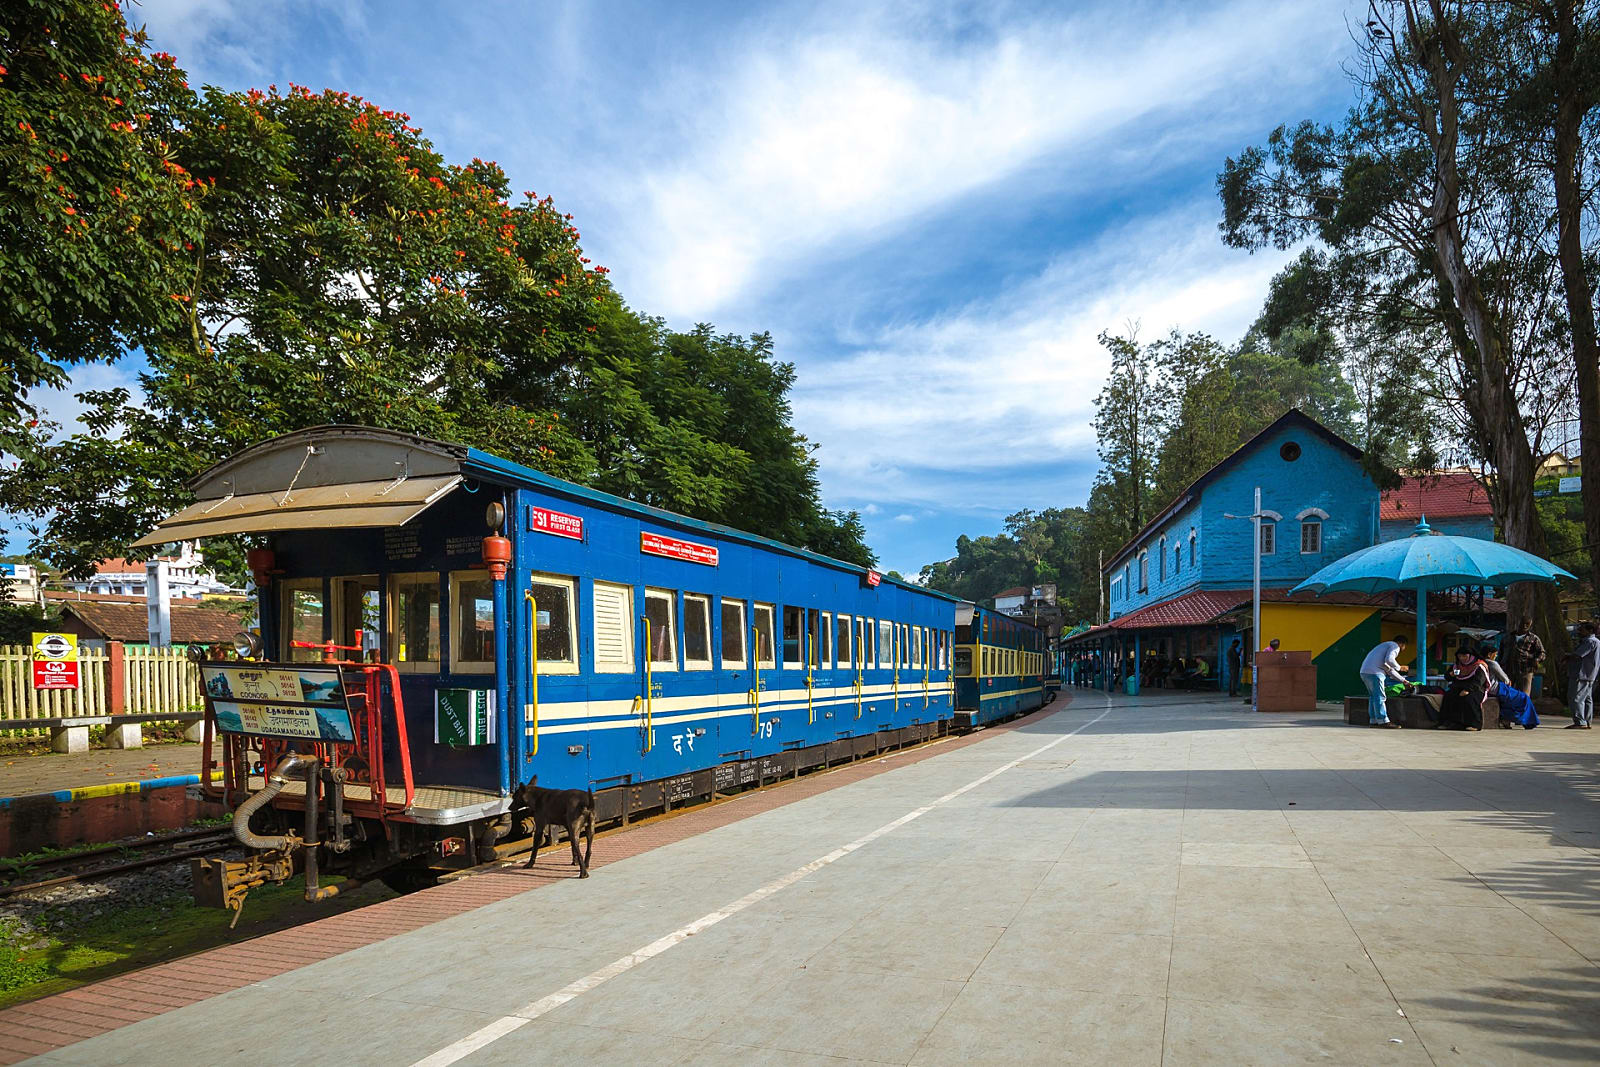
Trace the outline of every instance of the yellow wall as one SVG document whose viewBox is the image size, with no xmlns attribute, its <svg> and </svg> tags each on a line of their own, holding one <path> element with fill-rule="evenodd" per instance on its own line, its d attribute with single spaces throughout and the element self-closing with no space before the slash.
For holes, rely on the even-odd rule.
<svg viewBox="0 0 1600 1067">
<path fill-rule="evenodd" d="M 1374 611 L 1372 607 L 1328 604 L 1273 604 L 1262 604 L 1262 632 L 1256 646 L 1263 649 L 1271 639 L 1277 638 L 1283 651 L 1310 651 L 1314 659 L 1330 646 L 1372 615 Z"/>
</svg>

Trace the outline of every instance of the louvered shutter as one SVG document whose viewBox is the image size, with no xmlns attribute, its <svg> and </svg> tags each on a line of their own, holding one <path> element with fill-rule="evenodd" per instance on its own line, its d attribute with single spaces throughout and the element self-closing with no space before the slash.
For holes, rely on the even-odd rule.
<svg viewBox="0 0 1600 1067">
<path fill-rule="evenodd" d="M 597 672 L 631 672 L 633 668 L 632 614 L 632 587 L 606 584 L 597 582 L 594 587 L 595 668 Z"/>
</svg>

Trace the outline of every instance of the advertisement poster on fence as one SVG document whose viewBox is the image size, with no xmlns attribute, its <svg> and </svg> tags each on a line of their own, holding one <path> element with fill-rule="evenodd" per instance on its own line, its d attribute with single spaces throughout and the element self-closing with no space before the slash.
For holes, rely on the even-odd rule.
<svg viewBox="0 0 1600 1067">
<path fill-rule="evenodd" d="M 80 682 L 77 635 L 66 633 L 51 633 L 33 632 L 32 637 L 32 665 L 33 687 L 39 690 L 78 689 Z"/>
</svg>

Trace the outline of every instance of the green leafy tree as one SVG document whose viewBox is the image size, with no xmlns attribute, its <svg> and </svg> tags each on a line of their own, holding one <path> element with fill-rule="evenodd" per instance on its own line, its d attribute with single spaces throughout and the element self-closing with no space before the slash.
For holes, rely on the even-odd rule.
<svg viewBox="0 0 1600 1067">
<path fill-rule="evenodd" d="M 1333 308 L 1333 324 L 1373 319 L 1407 335 L 1448 369 L 1436 378 L 1435 402 L 1458 417 L 1464 445 L 1498 471 L 1493 496 L 1498 523 L 1508 543 L 1541 555 L 1545 546 L 1532 495 L 1534 445 L 1542 413 L 1569 387 L 1547 299 L 1555 263 L 1544 244 L 1548 221 L 1531 190 L 1540 177 L 1527 157 L 1494 136 L 1480 75 L 1495 68 L 1489 58 L 1505 47 L 1497 23 L 1477 7 L 1440 0 L 1397 0 L 1373 5 L 1357 76 L 1361 99 L 1340 125 L 1326 127 L 1308 123 L 1275 131 L 1265 148 L 1253 147 L 1227 162 L 1219 178 L 1225 241 L 1240 248 L 1289 247 L 1313 237 L 1321 246 L 1302 258 L 1295 280 L 1304 303 Z M 1553 593 L 1513 587 L 1511 614 L 1533 603 L 1545 631 L 1560 629 Z"/>
<path fill-rule="evenodd" d="M 1099 341 L 1113 356 L 1107 383 L 1096 399 L 1095 427 L 1101 466 L 1094 485 L 1101 489 L 1112 522 L 1123 538 L 1132 537 L 1147 521 L 1155 501 L 1157 454 L 1169 423 L 1175 390 L 1160 352 L 1138 342 L 1136 329 L 1130 328 L 1125 335 L 1100 334 Z"/>
<path fill-rule="evenodd" d="M 183 250 L 201 235 L 200 187 L 173 157 L 192 94 L 170 55 L 146 53 L 144 32 L 130 32 L 118 6 L 93 0 L 11 0 L 0 7 L 0 451 L 8 451 L 16 424 L 34 418 L 28 390 L 65 385 L 70 364 L 117 359 L 129 345 L 148 343 L 180 321 L 193 263 Z"/>
</svg>

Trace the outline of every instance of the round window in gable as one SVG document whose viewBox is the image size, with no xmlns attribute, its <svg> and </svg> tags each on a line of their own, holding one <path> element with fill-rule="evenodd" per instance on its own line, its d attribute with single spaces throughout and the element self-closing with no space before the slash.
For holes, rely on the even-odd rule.
<svg viewBox="0 0 1600 1067">
<path fill-rule="evenodd" d="M 1280 448 L 1279 453 L 1281 458 L 1287 462 L 1295 462 L 1302 454 L 1301 446 L 1296 442 L 1290 441 L 1283 444 Z"/>
</svg>

